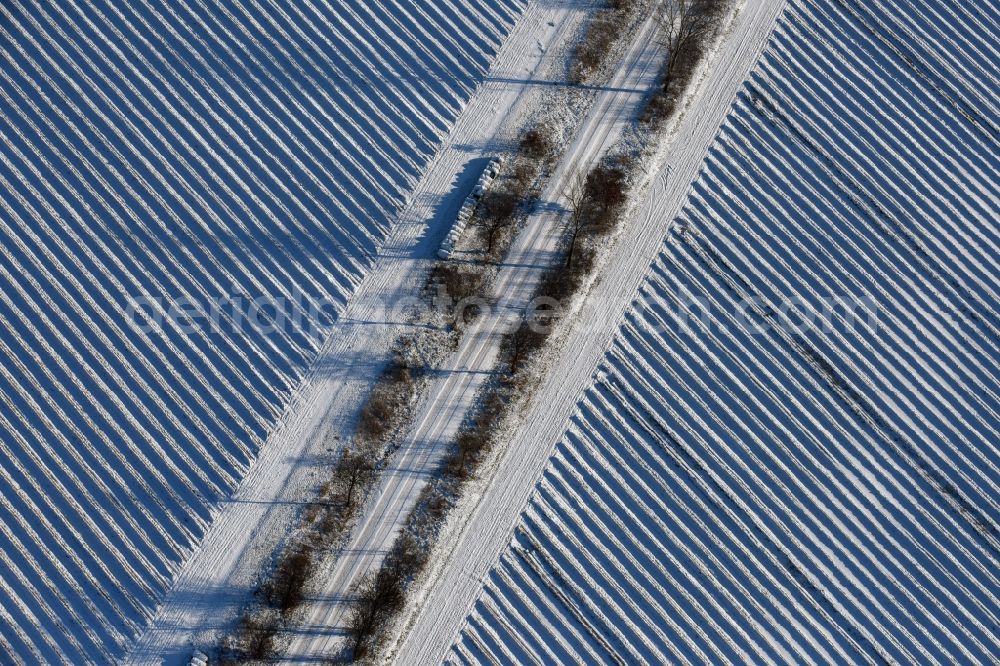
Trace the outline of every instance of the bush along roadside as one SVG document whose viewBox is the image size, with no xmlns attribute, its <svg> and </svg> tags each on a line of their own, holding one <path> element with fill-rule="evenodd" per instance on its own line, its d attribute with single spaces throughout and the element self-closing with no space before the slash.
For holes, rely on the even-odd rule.
<svg viewBox="0 0 1000 666">
<path fill-rule="evenodd" d="M 355 586 L 355 602 L 349 621 L 349 637 L 343 656 L 347 661 L 363 660 L 373 654 L 386 625 L 396 616 L 405 600 L 405 590 L 426 564 L 434 530 L 440 525 L 458 492 L 458 484 L 474 466 L 488 443 L 479 433 L 487 431 L 503 414 L 503 404 L 493 395 L 487 409 L 480 409 L 458 436 L 459 447 L 442 463 L 446 473 L 437 476 L 422 492 L 400 535 L 378 569 L 363 576 Z M 464 254 L 476 257 L 476 261 L 437 260 L 429 274 L 427 290 L 431 298 L 443 297 L 455 313 L 448 322 L 459 336 L 463 328 L 463 302 L 482 300 L 492 284 L 494 273 L 490 268 L 507 253 L 520 225 L 539 197 L 547 169 L 553 160 L 555 147 L 549 128 L 541 124 L 528 130 L 521 136 L 516 154 L 506 162 L 503 170 L 491 189 L 484 194 L 474 214 L 472 225 L 477 234 L 461 243 L 460 249 Z"/>
<path fill-rule="evenodd" d="M 336 461 L 328 480 L 320 487 L 317 499 L 303 513 L 300 527 L 278 552 L 248 605 L 214 651 L 219 663 L 268 662 L 281 652 L 281 635 L 292 627 L 319 563 L 340 547 L 356 514 L 392 451 L 391 440 L 407 427 L 412 406 L 423 388 L 422 375 L 436 363 L 415 364 L 405 359 L 414 344 L 405 338 L 396 343 L 393 358 L 362 409 L 355 435 Z M 435 260 L 428 274 L 425 292 L 429 306 L 422 315 L 438 336 L 447 336 L 447 344 L 435 346 L 455 349 L 465 322 L 461 314 L 474 314 L 475 302 L 484 302 L 496 273 L 496 264 L 505 256 L 519 229 L 537 201 L 559 153 L 558 129 L 544 120 L 527 129 L 520 137 L 516 150 L 477 207 L 471 227 L 474 232 L 462 239 L 459 249 L 461 259 Z M 372 574 L 361 582 L 354 625 L 362 638 L 352 645 L 357 655 L 366 654 L 373 636 L 380 635 L 383 626 L 398 610 L 396 588 L 402 590 L 424 564 L 419 554 L 429 552 L 429 542 L 400 540 L 385 561 L 386 573 L 379 577 Z M 404 534 L 425 534 L 443 519 L 455 491 L 433 483 L 421 498 Z M 475 436 L 464 434 L 461 464 L 447 462 L 448 468 L 471 470 L 486 446 L 472 447 Z M 621 12 L 635 4 L 631 1 L 610 3 L 618 19 L 636 21 Z M 448 307 L 439 310 L 434 299 L 443 295 Z M 486 423 L 479 418 L 470 428 L 482 430 Z M 519 347 L 525 356 L 530 346 L 523 344 Z M 470 307 L 462 307 L 463 300 L 474 304 Z M 496 411 L 497 399 L 491 399 Z M 454 477 L 446 477 L 453 486 Z"/>
<path fill-rule="evenodd" d="M 571 83 L 582 84 L 598 77 L 602 69 L 607 65 L 614 46 L 623 36 L 632 20 L 634 13 L 647 3 L 640 0 L 607 0 L 604 7 L 595 13 L 588 23 L 582 39 L 573 53 L 569 71 L 569 79 Z"/>
<path fill-rule="evenodd" d="M 467 482 L 473 478 L 506 429 L 505 424 L 527 401 L 542 377 L 537 367 L 560 314 L 537 310 L 530 319 L 522 316 L 519 325 L 504 336 L 500 366 L 481 391 L 476 410 L 461 427 L 438 473 L 425 487 L 383 565 L 363 577 L 356 588 L 356 600 L 349 625 L 349 639 L 343 656 L 346 661 L 373 660 L 405 605 L 408 590 L 424 570 L 451 509 L 455 507 Z M 574 181 L 565 195 L 568 204 L 561 253 L 541 281 L 537 295 L 561 303 L 571 303 L 590 282 L 601 255 L 606 253 L 625 214 L 636 174 L 653 151 L 646 150 L 658 142 L 666 122 L 674 114 L 676 103 L 691 81 L 694 72 L 732 6 L 730 0 L 664 0 L 656 4 L 665 47 L 671 49 L 665 62 L 661 86 L 649 96 L 635 133 L 642 137 L 643 146 L 623 145 L 609 153 L 590 172 Z M 672 33 L 665 22 L 672 15 L 675 28 Z M 655 107 L 655 116 L 648 115 L 650 107 Z"/>
<path fill-rule="evenodd" d="M 218 664 L 267 663 L 279 654 L 283 632 L 292 627 L 321 561 L 340 547 L 352 521 L 391 455 L 399 435 L 406 428 L 429 371 L 454 348 L 455 336 L 442 331 L 426 330 L 419 333 L 400 336 L 393 345 L 389 361 L 361 409 L 351 442 L 341 450 L 319 490 L 315 501 L 303 511 L 298 528 L 274 557 L 272 566 L 256 587 L 252 600 L 220 642 L 215 654 Z"/>
<path fill-rule="evenodd" d="M 661 71 L 660 84 L 656 92 L 649 97 L 641 115 L 642 122 L 656 129 L 673 115 L 677 104 L 688 87 L 696 69 L 726 15 L 730 5 L 730 0 L 661 0 L 655 7 L 653 16 L 659 26 L 658 37 L 667 55 Z"/>
<path fill-rule="evenodd" d="M 573 128 L 573 121 L 567 121 L 566 109 L 576 109 L 583 116 L 594 96 L 594 92 L 568 85 L 554 92 L 542 105 L 534 123 L 522 134 L 511 157 L 505 160 L 500 174 L 478 204 L 466 232 L 458 242 L 455 254 L 448 259 L 435 261 L 428 274 L 425 295 L 431 311 L 441 313 L 440 300 L 459 307 L 444 308 L 445 317 L 438 316 L 433 323 L 453 325 L 460 330 L 465 321 L 453 315 L 475 315 L 477 303 L 487 303 L 499 261 L 506 255 L 514 239 L 538 200 Z M 644 19 L 656 0 L 605 0 L 601 8 L 589 17 L 567 59 L 566 83 L 597 82 L 611 75 L 614 66 L 630 42 L 629 35 Z M 469 307 L 461 307 L 462 302 L 472 303 Z"/>
</svg>

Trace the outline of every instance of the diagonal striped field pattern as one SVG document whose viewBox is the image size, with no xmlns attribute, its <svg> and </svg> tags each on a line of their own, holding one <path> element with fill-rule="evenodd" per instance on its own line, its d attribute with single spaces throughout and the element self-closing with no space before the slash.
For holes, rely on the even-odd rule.
<svg viewBox="0 0 1000 666">
<path fill-rule="evenodd" d="M 213 503 L 228 495 L 246 471 L 322 342 L 321 318 L 335 316 L 358 282 L 429 159 L 477 84 L 525 4 L 522 0 L 305 0 L 291 3 L 267 0 L 68 0 L 51 3 L 3 0 L 0 11 L 0 662 L 112 662 L 143 626 L 180 564 L 205 529 Z M 313 312 L 272 332 L 240 324 L 225 307 L 218 324 L 183 333 L 168 324 L 140 333 L 125 318 L 130 302 L 187 299 L 204 307 L 218 297 L 286 298 L 296 295 Z"/>
<path fill-rule="evenodd" d="M 724 122 L 689 197 L 545 470 L 447 659 L 455 663 L 837 663 L 904 664 L 997 663 L 1000 658 L 1000 184 L 998 6 L 984 1 L 790 0 L 763 56 Z M 803 314 L 823 312 L 810 327 L 788 304 Z"/>
</svg>

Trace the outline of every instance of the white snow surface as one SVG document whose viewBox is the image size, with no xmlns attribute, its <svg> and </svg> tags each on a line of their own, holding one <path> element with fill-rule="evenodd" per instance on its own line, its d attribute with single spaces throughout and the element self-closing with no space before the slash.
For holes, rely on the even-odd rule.
<svg viewBox="0 0 1000 666">
<path fill-rule="evenodd" d="M 290 3 L 261 0 L 74 0 L 47 4 L 9 0 L 0 8 L 0 662 L 115 663 L 139 634 L 220 510 L 252 466 L 265 442 L 282 439 L 289 403 L 309 402 L 310 381 L 303 382 L 335 320 L 360 282 L 442 140 L 486 73 L 497 51 L 527 4 L 521 0 L 306 0 Z M 217 330 L 204 322 L 191 334 L 169 327 L 142 332 L 130 326 L 125 314 L 133 298 L 209 306 L 218 297 L 290 298 L 330 307 L 270 333 L 223 316 Z M 214 590 L 201 589 L 203 605 Z"/>
<path fill-rule="evenodd" d="M 591 300 L 635 295 L 620 315 L 598 304 L 600 317 L 614 319 L 612 340 L 580 323 L 521 428 L 492 473 L 492 483 L 468 514 L 395 656 L 398 663 L 998 663 L 1000 520 L 1000 270 L 997 45 L 1000 15 L 992 3 L 791 0 L 745 5 L 742 21 L 705 84 L 729 110 L 719 129 L 718 108 L 701 104 L 680 124 L 660 180 L 639 213 L 637 234 L 651 240 L 655 255 L 638 280 L 608 277 Z M 789 302 L 821 309 L 825 298 L 841 299 L 827 326 L 808 326 L 786 314 Z M 756 66 L 754 15 L 766 30 L 780 8 L 779 22 Z M 593 374 L 583 394 L 571 390 L 580 371 Z M 604 350 L 595 369 L 588 343 Z M 852 322 L 846 308 L 862 304 Z M 620 254 L 648 246 L 641 240 Z"/>
</svg>

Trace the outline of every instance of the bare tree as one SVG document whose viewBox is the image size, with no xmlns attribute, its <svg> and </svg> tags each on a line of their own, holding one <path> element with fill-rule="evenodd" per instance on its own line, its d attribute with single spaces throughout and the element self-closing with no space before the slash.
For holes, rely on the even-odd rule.
<svg viewBox="0 0 1000 666">
<path fill-rule="evenodd" d="M 659 40 L 667 51 L 666 74 L 665 86 L 669 84 L 679 65 L 689 59 L 694 48 L 715 26 L 719 16 L 714 7 L 722 0 L 660 0 L 654 10 L 654 19 L 659 25 Z"/>
<path fill-rule="evenodd" d="M 456 437 L 456 444 L 458 452 L 458 456 L 454 461 L 454 473 L 457 478 L 465 478 L 468 466 L 470 462 L 474 462 L 486 446 L 486 435 L 477 429 L 465 430 L 460 431 Z"/>
<path fill-rule="evenodd" d="M 676 37 L 678 29 L 678 18 L 682 10 L 684 0 L 658 0 L 653 10 L 653 18 L 658 27 L 657 40 L 665 49 L 672 50 L 676 42 Z"/>
<path fill-rule="evenodd" d="M 265 612 L 254 613 L 247 610 L 240 618 L 234 639 L 227 640 L 219 660 L 219 664 L 244 664 L 248 662 L 269 660 L 275 656 L 277 627 L 275 623 L 275 619 Z"/>
<path fill-rule="evenodd" d="M 512 225 L 516 216 L 518 205 L 518 198 L 512 193 L 505 189 L 486 191 L 480 204 L 481 215 L 478 217 L 487 237 L 487 253 L 491 255 L 497 237 L 500 231 Z"/>
<path fill-rule="evenodd" d="M 592 216 L 588 201 L 585 180 L 583 174 L 578 172 L 564 192 L 568 205 L 569 218 L 567 224 L 570 231 L 569 246 L 566 259 L 565 268 L 571 269 L 576 248 L 581 236 L 591 220 Z"/>
<path fill-rule="evenodd" d="M 522 320 L 519 326 L 510 336 L 510 375 L 516 375 L 526 357 L 539 347 L 545 341 L 545 335 L 534 321 Z"/>
<path fill-rule="evenodd" d="M 400 607 L 404 600 L 401 577 L 396 567 L 383 566 L 376 571 L 365 574 L 361 580 L 357 589 L 357 598 L 349 622 L 349 634 L 351 638 L 352 658 L 356 662 L 368 654 L 382 629 Z"/>
<path fill-rule="evenodd" d="M 336 472 L 344 487 L 345 506 L 348 510 L 351 508 L 355 491 L 360 487 L 367 485 L 375 475 L 374 452 L 362 448 L 345 448 Z"/>
<path fill-rule="evenodd" d="M 296 547 L 283 554 L 272 577 L 263 590 L 266 599 L 270 606 L 284 613 L 294 609 L 300 605 L 304 598 L 305 589 L 314 569 L 314 565 L 311 551 L 305 547 Z"/>
</svg>

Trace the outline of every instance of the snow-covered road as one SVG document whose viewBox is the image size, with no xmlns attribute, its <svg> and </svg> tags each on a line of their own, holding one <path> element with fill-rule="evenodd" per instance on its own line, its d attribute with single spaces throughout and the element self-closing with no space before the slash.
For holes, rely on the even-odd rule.
<svg viewBox="0 0 1000 666">
<path fill-rule="evenodd" d="M 435 382 L 418 412 L 417 422 L 365 510 L 346 547 L 331 569 L 317 576 L 324 584 L 286 655 L 290 661 L 300 663 L 329 659 L 339 647 L 350 607 L 344 600 L 349 598 L 351 585 L 364 573 L 378 566 L 417 500 L 430 474 L 435 471 L 487 375 L 495 366 L 502 335 L 513 327 L 516 315 L 528 305 L 547 266 L 545 259 L 558 249 L 565 191 L 576 174 L 589 170 L 637 112 L 638 104 L 655 81 L 659 67 L 659 49 L 654 39 L 655 23 L 648 19 L 639 30 L 613 79 L 600 90 L 587 116 L 547 186 L 536 213 L 530 217 L 498 274 L 493 294 L 498 303 L 491 316 L 482 317 L 464 334 L 460 348 L 449 360 L 439 381 Z"/>
<path fill-rule="evenodd" d="M 746 75 L 756 61 L 784 5 L 784 0 L 760 0 L 746 3 L 704 73 L 664 152 L 665 156 L 647 194 L 620 239 L 601 281 L 594 287 L 580 315 L 514 436 L 484 483 L 485 491 L 478 497 L 466 497 L 445 533 L 452 542 L 430 566 L 429 581 L 392 653 L 398 664 L 439 664 L 456 637 L 482 586 L 482 580 L 509 541 L 516 520 L 578 400 L 579 390 L 594 371 L 596 365 L 653 256 L 661 246 L 669 222 L 677 215 L 705 154 Z"/>
</svg>

